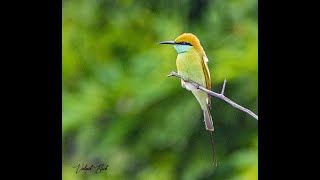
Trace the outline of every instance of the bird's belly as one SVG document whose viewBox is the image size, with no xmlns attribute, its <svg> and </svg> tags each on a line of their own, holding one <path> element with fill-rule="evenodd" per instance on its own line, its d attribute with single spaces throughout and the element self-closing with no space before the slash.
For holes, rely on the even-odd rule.
<svg viewBox="0 0 320 180">
<path fill-rule="evenodd" d="M 196 82 L 202 86 L 205 86 L 205 79 L 203 70 L 201 64 L 200 60 L 198 60 L 195 58 L 187 58 L 183 56 L 181 56 L 182 54 L 178 56 L 176 64 L 177 66 L 178 74 L 180 74 L 184 79 L 191 80 L 195 82 Z M 188 84 L 185 84 L 187 89 L 192 90 L 192 88 L 195 88 L 192 85 L 187 83 Z"/>
</svg>

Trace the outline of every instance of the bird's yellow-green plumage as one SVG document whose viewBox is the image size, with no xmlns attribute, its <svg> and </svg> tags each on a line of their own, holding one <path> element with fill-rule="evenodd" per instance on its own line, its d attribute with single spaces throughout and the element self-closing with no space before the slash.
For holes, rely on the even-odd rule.
<svg viewBox="0 0 320 180">
<path fill-rule="evenodd" d="M 205 88 L 211 90 L 211 81 L 209 69 L 207 63 L 208 59 L 204 50 L 200 43 L 199 39 L 194 35 L 190 33 L 184 33 L 176 38 L 174 41 L 167 41 L 159 43 L 161 44 L 172 44 L 178 53 L 176 61 L 177 68 L 178 72 L 184 79 L 193 81 Z M 183 87 L 189 90 L 193 93 L 200 105 L 203 112 L 205 125 L 206 129 L 210 131 L 212 147 L 213 147 L 213 156 L 215 161 L 214 145 L 213 138 L 213 133 L 214 129 L 212 119 L 210 112 L 211 106 L 211 96 L 204 92 L 198 89 L 191 84 L 180 80 Z"/>
<path fill-rule="evenodd" d="M 190 48 L 183 52 L 178 54 L 176 62 L 178 73 L 184 78 L 196 82 L 207 89 L 211 90 L 211 83 L 210 74 L 207 63 L 208 60 L 206 56 L 205 52 L 200 43 L 199 39 L 194 35 L 190 33 L 184 33 L 175 39 L 176 46 L 189 46 Z M 206 93 L 196 88 L 192 85 L 188 83 L 182 81 L 182 86 L 191 91 L 194 95 L 198 101 L 204 113 L 204 118 L 206 129 L 212 131 L 214 130 L 212 120 L 210 113 L 211 101 L 211 97 Z M 191 45 L 184 45 L 178 44 L 185 42 Z"/>
</svg>

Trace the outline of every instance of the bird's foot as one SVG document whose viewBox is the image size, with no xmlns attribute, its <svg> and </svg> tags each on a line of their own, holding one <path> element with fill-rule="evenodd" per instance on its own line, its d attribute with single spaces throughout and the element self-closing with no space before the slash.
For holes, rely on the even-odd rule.
<svg viewBox="0 0 320 180">
<path fill-rule="evenodd" d="M 194 86 L 197 88 L 195 89 L 199 89 L 200 85 L 198 83 L 194 83 Z"/>
</svg>

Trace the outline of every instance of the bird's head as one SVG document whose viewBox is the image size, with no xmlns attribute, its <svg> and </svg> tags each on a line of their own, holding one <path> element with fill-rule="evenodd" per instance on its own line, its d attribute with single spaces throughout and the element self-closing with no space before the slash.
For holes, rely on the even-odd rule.
<svg viewBox="0 0 320 180">
<path fill-rule="evenodd" d="M 160 44 L 169 44 L 174 45 L 174 47 L 178 53 L 178 54 L 187 52 L 191 49 L 193 48 L 199 52 L 199 53 L 204 54 L 204 51 L 201 45 L 199 40 L 194 34 L 190 33 L 185 33 L 179 36 L 173 41 L 166 41 L 158 43 Z"/>
</svg>

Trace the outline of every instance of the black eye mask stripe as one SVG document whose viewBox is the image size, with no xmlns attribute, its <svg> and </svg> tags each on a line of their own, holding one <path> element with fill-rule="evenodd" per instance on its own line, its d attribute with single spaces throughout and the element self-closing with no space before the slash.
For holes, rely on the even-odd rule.
<svg viewBox="0 0 320 180">
<path fill-rule="evenodd" d="M 175 44 L 186 45 L 192 46 L 192 44 L 185 42 L 178 42 Z"/>
</svg>

